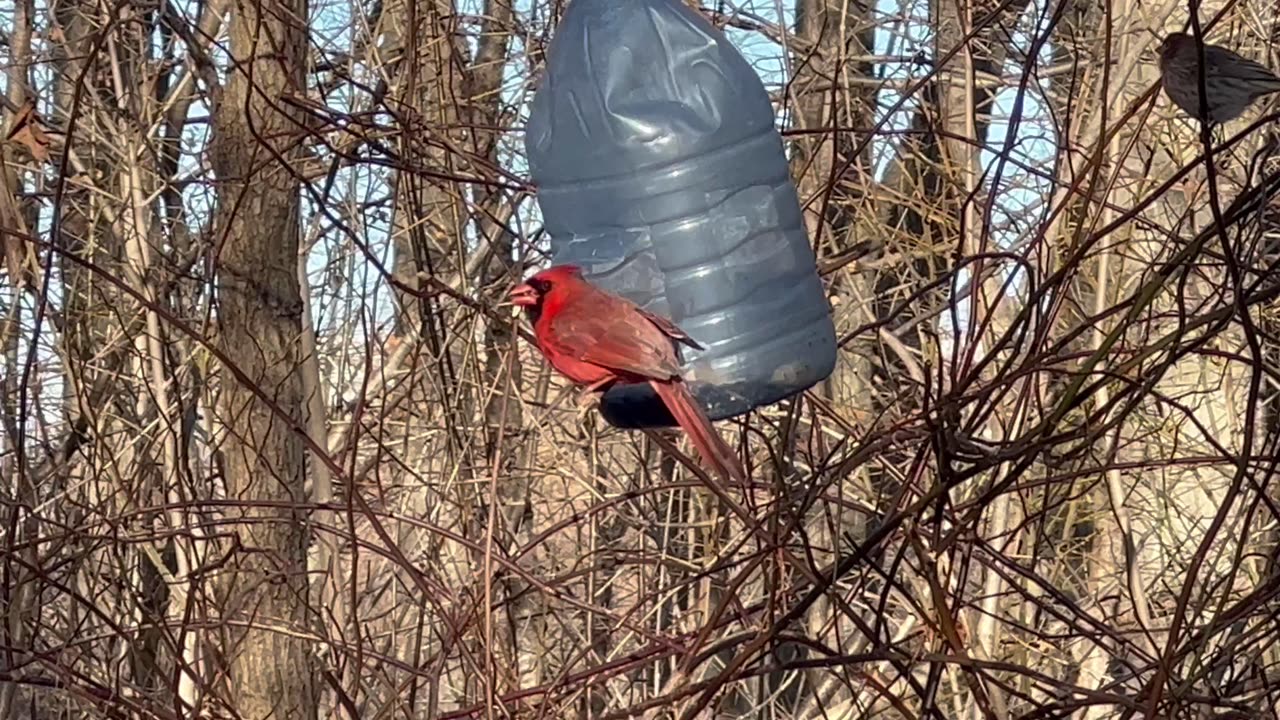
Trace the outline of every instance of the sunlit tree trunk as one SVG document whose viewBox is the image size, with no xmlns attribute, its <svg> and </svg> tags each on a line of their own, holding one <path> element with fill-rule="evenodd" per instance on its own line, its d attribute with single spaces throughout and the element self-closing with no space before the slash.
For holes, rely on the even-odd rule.
<svg viewBox="0 0 1280 720">
<path fill-rule="evenodd" d="M 1109 626 L 1124 629 L 1126 641 L 1081 638 L 1072 648 L 1080 662 L 1079 684 L 1093 689 L 1121 679 L 1135 689 L 1158 678 L 1148 672 L 1135 679 L 1115 672 L 1126 663 L 1144 664 L 1186 641 L 1188 629 L 1209 620 L 1201 603 L 1229 602 L 1256 582 L 1259 571 L 1247 552 L 1261 540 L 1244 506 L 1253 470 L 1242 467 L 1264 447 L 1259 397 L 1249 387 L 1262 366 L 1248 344 L 1246 327 L 1257 324 L 1257 308 L 1213 330 L 1210 347 L 1201 347 L 1200 332 L 1183 333 L 1188 318 L 1231 309 L 1238 295 L 1226 263 L 1201 261 L 1206 255 L 1223 256 L 1223 244 L 1215 232 L 1195 259 L 1161 279 L 1156 273 L 1183 247 L 1169 235 L 1190 240 L 1215 224 L 1202 161 L 1136 217 L 1087 252 L 1072 296 L 1065 298 L 1061 319 L 1064 330 L 1093 326 L 1075 345 L 1085 354 L 1104 353 L 1095 373 L 1105 372 L 1123 357 L 1169 342 L 1192 350 L 1150 355 L 1125 378 L 1106 383 L 1066 423 L 1087 431 L 1113 422 L 1118 428 L 1088 442 L 1084 464 L 1099 467 L 1097 488 L 1067 513 L 1078 525 L 1060 529 L 1067 536 L 1088 537 L 1079 600 Z M 1065 213 L 1051 232 L 1060 262 L 1083 248 L 1093 231 L 1120 219 L 1118 209 L 1141 205 L 1202 151 L 1198 128 L 1157 93 L 1154 106 L 1136 101 L 1158 78 L 1156 67 L 1142 58 L 1158 41 L 1151 36 L 1182 28 L 1183 13 L 1170 18 L 1160 9 L 1111 5 L 1109 9 L 1085 6 L 1059 35 L 1067 55 L 1114 60 L 1109 78 L 1097 63 L 1086 60 L 1071 81 L 1064 79 L 1056 99 L 1072 126 L 1062 139 L 1063 188 L 1092 173 L 1096 178 L 1079 184 L 1112 209 L 1063 198 L 1083 211 Z M 1229 155 L 1216 155 L 1218 203 L 1225 208 L 1240 191 L 1241 163 L 1257 145 L 1244 144 Z M 1252 262 L 1237 244 L 1244 236 L 1235 227 L 1226 233 L 1237 263 Z M 1211 635 L 1198 652 L 1214 655 L 1226 635 Z M 1106 311 L 1136 300 L 1140 313 L 1120 316 Z M 1109 717 L 1114 708 L 1099 704 L 1081 715 L 1092 718 Z M 1200 17 L 1206 22 L 1221 6 L 1204 4 Z M 1084 228 L 1078 221 L 1096 215 L 1101 222 Z M 1070 387 L 1075 377 L 1068 376 L 1056 386 Z M 1178 608 L 1184 592 L 1192 607 Z M 1212 462 L 1185 462 L 1195 458 L 1218 457 Z M 1126 462 L 1137 469 L 1107 468 Z M 1136 118 L 1123 118 L 1136 105 Z"/>
<path fill-rule="evenodd" d="M 18 169 L 22 149 L 7 144 L 0 148 L 0 265 L 8 275 L 3 297 L 0 297 L 0 353 L 3 378 L 0 382 L 0 483 L 0 504 L 5 508 L 0 517 L 4 527 L 20 532 L 9 547 L 34 540 L 39 530 L 31 511 L 38 502 L 36 481 L 27 462 L 25 443 L 20 441 L 20 424 L 25 413 L 18 410 L 19 393 L 22 301 L 24 293 L 39 286 L 35 263 L 36 249 L 22 238 L 37 233 L 37 205 L 21 199 L 28 186 Z M 9 565 L 16 570 L 0 599 L 0 640 L 5 647 L 0 663 L 12 667 L 26 661 L 30 635 L 27 625 L 38 626 L 36 609 L 35 544 L 19 553 L 25 567 Z M 16 3 L 9 36 L 5 96 L 13 108 L 22 108 L 28 103 L 32 36 L 35 23 L 33 1 L 20 0 Z M 16 682 L 0 683 L 0 716 L 12 717 L 19 687 Z"/>
<path fill-rule="evenodd" d="M 790 66 L 792 77 L 789 96 L 791 163 L 809 237 L 827 283 L 838 339 L 866 321 L 872 274 L 856 263 L 878 251 L 884 233 L 877 212 L 877 188 L 866 131 L 875 123 L 876 87 L 865 83 L 872 77 L 873 64 L 865 59 L 874 50 L 874 23 L 869 6 L 850 0 L 797 0 Z M 838 354 L 836 368 L 819 389 L 839 412 L 850 418 L 868 417 L 873 408 L 868 391 L 875 343 L 860 339 Z M 779 693 L 782 707 L 797 709 L 807 701 L 803 715 L 844 699 L 846 687 L 837 676 L 817 671 L 806 674 L 774 673 L 755 698 L 742 698 L 741 711 L 750 714 L 760 697 Z M 811 634 L 836 648 L 843 642 L 847 650 L 858 635 L 833 604 L 823 599 L 811 610 L 806 624 Z M 837 549 L 844 534 L 859 535 L 866 519 L 861 513 L 813 514 L 808 535 L 818 547 Z M 808 651 L 796 643 L 780 646 L 774 657 L 782 662 L 806 656 Z M 797 447 L 829 448 L 829 437 L 799 435 Z M 860 477 L 836 480 L 839 493 L 856 493 L 863 484 Z M 819 566 L 832 562 L 832 553 L 813 558 Z M 776 483 L 780 489 L 789 485 L 786 480 Z M 803 475 L 808 469 L 794 468 Z"/>
</svg>

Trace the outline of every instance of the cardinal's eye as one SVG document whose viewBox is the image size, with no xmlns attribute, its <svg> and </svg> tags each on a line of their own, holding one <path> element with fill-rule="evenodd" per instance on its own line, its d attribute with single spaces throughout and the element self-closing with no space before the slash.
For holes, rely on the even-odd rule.
<svg viewBox="0 0 1280 720">
<path fill-rule="evenodd" d="M 545 293 L 550 290 L 551 284 L 549 281 L 541 279 L 532 279 L 528 282 L 533 288 L 541 294 Z"/>
</svg>

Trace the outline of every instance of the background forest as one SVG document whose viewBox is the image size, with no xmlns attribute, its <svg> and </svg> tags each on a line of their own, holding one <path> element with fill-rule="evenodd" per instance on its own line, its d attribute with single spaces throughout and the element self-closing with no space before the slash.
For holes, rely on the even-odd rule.
<svg viewBox="0 0 1280 720">
<path fill-rule="evenodd" d="M 1199 131 L 1158 90 L 1154 46 L 1197 11 L 1211 39 L 1276 68 L 1280 31 L 1274 0 L 913 0 L 702 0 L 700 9 L 742 48 L 772 92 L 842 348 L 836 373 L 804 394 L 718 426 L 749 461 L 751 481 L 715 492 L 652 437 L 579 416 L 570 394 L 520 336 L 523 321 L 499 304 L 512 283 L 548 259 L 523 152 L 523 125 L 563 0 L 18 0 L 0 5 L 4 135 L 0 196 L 0 420 L 0 717 L 5 718 L 1043 718 L 1256 718 L 1280 714 L 1277 378 L 1280 374 L 1280 166 L 1275 104 L 1262 104 L 1216 133 L 1211 167 Z"/>
</svg>

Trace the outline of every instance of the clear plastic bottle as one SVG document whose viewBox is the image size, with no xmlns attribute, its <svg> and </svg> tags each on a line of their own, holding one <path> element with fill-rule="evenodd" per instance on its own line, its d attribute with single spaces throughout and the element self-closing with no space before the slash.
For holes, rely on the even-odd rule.
<svg viewBox="0 0 1280 720">
<path fill-rule="evenodd" d="M 713 420 L 734 416 L 798 393 L 830 375 L 836 358 L 834 329 L 768 95 L 758 75 L 730 42 L 700 14 L 676 0 L 571 0 L 548 50 L 547 67 L 533 101 L 525 139 L 530 168 L 555 264 L 579 264 L 588 279 L 676 322 L 707 350 L 682 349 L 686 382 Z M 624 427 L 663 426 L 674 422 L 647 384 L 616 386 L 604 396 L 601 411 L 610 423 Z"/>
</svg>

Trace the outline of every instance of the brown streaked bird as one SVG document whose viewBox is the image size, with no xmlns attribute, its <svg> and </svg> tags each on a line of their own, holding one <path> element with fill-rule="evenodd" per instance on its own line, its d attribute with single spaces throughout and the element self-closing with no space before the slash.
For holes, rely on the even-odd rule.
<svg viewBox="0 0 1280 720">
<path fill-rule="evenodd" d="M 1218 124 L 1229 122 L 1244 112 L 1254 101 L 1268 94 L 1280 92 L 1280 77 L 1259 63 L 1244 57 L 1224 47 L 1204 42 L 1206 114 L 1200 114 L 1199 69 L 1199 53 L 1195 37 L 1181 32 L 1168 35 L 1158 47 L 1162 87 L 1169 98 L 1178 108 L 1192 117 Z"/>
</svg>

